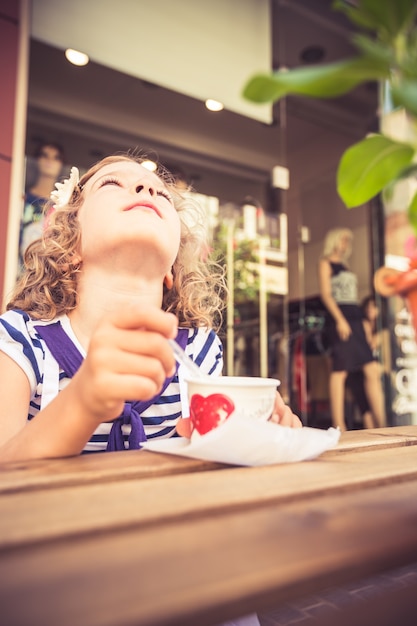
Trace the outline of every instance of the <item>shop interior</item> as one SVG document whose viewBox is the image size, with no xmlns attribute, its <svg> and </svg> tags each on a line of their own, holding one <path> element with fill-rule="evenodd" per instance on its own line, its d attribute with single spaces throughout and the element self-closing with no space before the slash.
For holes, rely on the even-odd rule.
<svg viewBox="0 0 417 626">
<path fill-rule="evenodd" d="M 315 100 L 289 97 L 272 107 L 270 124 L 229 110 L 208 111 L 201 100 L 91 60 L 85 67 L 76 67 L 67 62 L 62 49 L 32 36 L 30 43 L 26 144 L 26 186 L 35 174 L 35 150 L 40 143 L 55 142 L 64 147 L 66 172 L 73 164 L 83 170 L 107 154 L 134 149 L 139 150 L 177 174 L 206 205 L 215 246 L 227 256 L 228 239 L 234 241 L 233 305 L 224 324 L 226 374 L 277 376 L 282 382 L 282 392 L 309 425 L 329 426 L 327 377 L 329 364 L 323 333 L 326 314 L 319 296 L 317 268 L 326 231 L 343 226 L 353 231 L 355 244 L 350 268 L 358 275 L 360 299 L 372 292 L 372 275 L 382 249 L 379 237 L 380 208 L 376 203 L 348 212 L 337 194 L 335 178 L 339 159 L 346 147 L 378 127 L 378 92 L 375 84 L 361 86 L 347 95 L 330 100 Z M 351 25 L 343 15 L 334 11 L 330 0 L 273 0 L 271 4 L 271 64 L 275 69 L 338 60 L 352 54 Z M 352 427 L 361 427 L 359 414 L 351 406 Z M 273 174 L 288 176 L 287 184 L 276 183 Z"/>
</svg>

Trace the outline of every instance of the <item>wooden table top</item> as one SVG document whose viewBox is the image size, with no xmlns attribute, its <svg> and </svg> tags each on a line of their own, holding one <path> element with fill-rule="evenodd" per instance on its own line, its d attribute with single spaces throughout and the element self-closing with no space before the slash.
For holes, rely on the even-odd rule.
<svg viewBox="0 0 417 626">
<path fill-rule="evenodd" d="M 346 432 L 337 447 L 308 462 L 252 468 L 235 467 L 143 451 L 130 451 L 0 466 L 0 604 L 5 626 L 62 626 L 142 626 L 207 626 L 259 609 L 278 605 L 331 585 L 337 585 L 417 561 L 417 426 Z"/>
</svg>

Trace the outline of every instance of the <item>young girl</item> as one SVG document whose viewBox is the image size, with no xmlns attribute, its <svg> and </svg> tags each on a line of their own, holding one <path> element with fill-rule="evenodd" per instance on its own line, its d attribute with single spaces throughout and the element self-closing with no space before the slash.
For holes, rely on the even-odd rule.
<svg viewBox="0 0 417 626">
<path fill-rule="evenodd" d="M 387 348 L 387 342 L 384 342 L 384 349 L 382 352 L 382 343 L 383 331 L 378 331 L 377 326 L 377 321 L 379 310 L 373 295 L 369 295 L 361 301 L 360 307 L 363 317 L 362 321 L 366 338 L 371 349 L 373 357 L 378 363 L 378 367 L 380 371 L 381 378 L 384 375 L 382 363 L 379 362 Z M 375 419 L 370 406 L 365 389 L 365 379 L 362 369 L 354 372 L 349 373 L 346 381 L 346 385 L 351 390 L 354 401 L 358 407 L 362 417 L 364 428 L 376 428 L 382 425 Z"/>
<path fill-rule="evenodd" d="M 53 195 L 54 206 L 48 214 L 43 237 L 30 245 L 25 256 L 26 267 L 4 314 L 0 318 L 0 461 L 75 455 L 83 451 L 113 450 L 128 447 L 138 448 L 145 438 L 174 436 L 180 428 L 184 394 L 171 347 L 166 339 L 175 338 L 206 374 L 220 375 L 222 367 L 221 343 L 214 331 L 219 325 L 224 293 L 222 275 L 207 257 L 204 218 L 193 203 L 179 191 L 166 175 L 159 176 L 142 167 L 140 158 L 129 156 L 111 156 L 96 164 L 78 181 L 76 167 L 69 178 Z M 273 421 L 300 427 L 300 422 L 278 395 Z"/>
</svg>

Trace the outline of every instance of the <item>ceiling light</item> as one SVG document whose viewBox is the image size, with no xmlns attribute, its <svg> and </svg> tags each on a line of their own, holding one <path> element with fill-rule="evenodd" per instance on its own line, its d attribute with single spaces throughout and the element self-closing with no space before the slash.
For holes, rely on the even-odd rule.
<svg viewBox="0 0 417 626">
<path fill-rule="evenodd" d="M 213 99 L 206 99 L 205 104 L 206 108 L 211 111 L 219 111 L 223 110 L 224 106 L 222 103 Z"/>
<path fill-rule="evenodd" d="M 322 46 L 318 45 L 313 45 L 304 48 L 300 54 L 300 59 L 308 64 L 311 63 L 311 64 L 318 63 L 323 60 L 326 54 L 325 50 Z"/>
<path fill-rule="evenodd" d="M 65 55 L 68 61 L 75 65 L 79 66 L 83 66 L 87 64 L 89 62 L 89 58 L 87 54 L 81 52 L 73 49 L 68 49 L 65 51 Z"/>
<path fill-rule="evenodd" d="M 150 160 L 145 160 L 141 162 L 141 165 L 150 171 L 154 171 L 157 169 L 157 165 L 154 161 Z"/>
</svg>

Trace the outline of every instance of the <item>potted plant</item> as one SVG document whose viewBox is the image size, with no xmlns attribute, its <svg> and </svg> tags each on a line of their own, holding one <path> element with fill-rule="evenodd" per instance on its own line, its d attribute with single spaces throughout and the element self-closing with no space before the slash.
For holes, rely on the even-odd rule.
<svg viewBox="0 0 417 626">
<path fill-rule="evenodd" d="M 259 294 L 260 282 L 258 264 L 259 264 L 258 243 L 257 239 L 248 239 L 243 236 L 243 231 L 238 231 L 233 238 L 233 269 L 232 276 L 233 300 L 235 305 L 234 316 L 236 322 L 240 321 L 243 316 L 244 319 L 253 317 L 257 309 L 256 304 Z M 226 266 L 228 230 L 226 224 L 221 224 L 215 234 L 214 241 L 214 246 L 219 264 Z"/>
<path fill-rule="evenodd" d="M 288 95 L 295 95 L 316 98 L 330 98 L 343 95 L 364 82 L 375 81 L 386 87 L 394 107 L 402 108 L 410 130 L 407 137 L 400 140 L 385 132 L 374 133 L 348 148 L 342 156 L 337 173 L 337 191 L 348 209 L 363 204 L 381 192 L 389 193 L 399 181 L 417 174 L 417 0 L 357 0 L 353 3 L 348 0 L 336 0 L 333 4 L 333 9 L 342 11 L 355 26 L 357 31 L 352 38 L 358 54 L 352 58 L 333 63 L 278 71 L 270 74 L 253 75 L 244 87 L 243 96 L 249 100 L 259 103 L 274 102 Z M 417 334 L 417 295 L 412 295 L 417 288 L 417 255 L 411 249 L 409 269 L 404 273 L 382 267 L 375 275 L 375 288 L 384 296 L 398 293 L 408 298 Z M 417 236 L 417 191 L 412 198 L 408 207 L 408 218 Z"/>
</svg>

